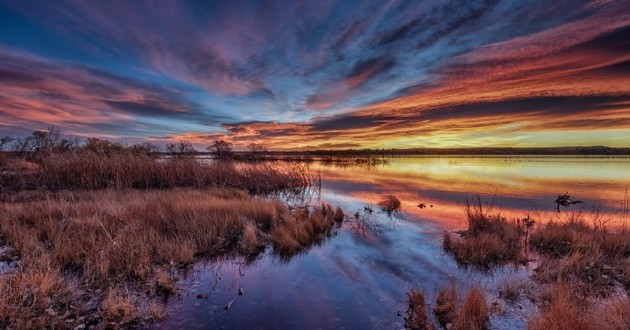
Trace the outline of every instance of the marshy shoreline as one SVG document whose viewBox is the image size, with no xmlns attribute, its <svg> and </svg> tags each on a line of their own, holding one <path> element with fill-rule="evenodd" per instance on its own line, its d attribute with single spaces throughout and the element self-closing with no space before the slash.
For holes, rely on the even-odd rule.
<svg viewBox="0 0 630 330">
<path fill-rule="evenodd" d="M 135 327 L 165 318 L 165 302 L 176 293 L 177 271 L 200 261 L 239 255 L 252 260 L 268 248 L 278 259 L 286 259 L 330 238 L 344 219 L 343 211 L 324 203 L 317 207 L 289 207 L 279 197 L 301 193 L 314 185 L 314 179 L 306 166 L 271 163 L 238 164 L 231 162 L 203 162 L 191 157 L 164 159 L 130 149 L 100 151 L 76 149 L 65 152 L 51 152 L 28 158 L 1 155 L 0 242 L 2 253 L 3 272 L 0 276 L 0 325 L 4 328 L 102 328 Z"/>
<path fill-rule="evenodd" d="M 288 205 L 286 201 L 321 185 L 321 176 L 310 168 L 310 162 L 207 160 L 183 153 L 164 158 L 148 149 L 101 144 L 96 147 L 77 147 L 66 150 L 51 150 L 36 154 L 0 154 L 0 225 L 1 267 L 0 326 L 7 328 L 98 328 L 152 327 L 168 316 L 168 304 L 180 294 L 179 280 L 182 273 L 201 262 L 230 259 L 254 262 L 264 254 L 284 262 L 327 241 L 342 230 L 354 230 L 368 236 L 379 236 L 379 229 L 371 214 L 405 216 L 404 204 L 393 194 L 383 195 L 370 206 L 364 205 L 356 213 L 325 203 L 315 206 L 302 203 Z M 456 278 L 433 295 L 411 286 L 408 292 L 408 311 L 400 311 L 399 319 L 410 329 L 492 329 L 495 316 L 526 303 L 534 307 L 526 312 L 529 329 L 559 329 L 566 318 L 574 318 L 581 329 L 623 329 L 630 324 L 625 316 L 630 309 L 627 294 L 630 283 L 630 241 L 627 228 L 610 228 L 604 218 L 591 219 L 577 212 L 563 212 L 565 220 L 552 222 L 542 218 L 508 219 L 483 207 L 480 201 L 466 209 L 468 228 L 456 233 L 447 233 L 440 241 L 445 254 L 464 268 L 480 274 L 505 265 L 529 265 L 534 271 L 526 280 L 504 282 L 494 289 L 480 284 L 461 291 Z M 384 158 L 344 159 L 355 166 L 388 166 Z M 337 158 L 319 160 L 322 165 L 343 168 Z M 497 297 L 488 294 L 498 289 Z M 420 202 L 418 209 L 428 207 Z"/>
</svg>

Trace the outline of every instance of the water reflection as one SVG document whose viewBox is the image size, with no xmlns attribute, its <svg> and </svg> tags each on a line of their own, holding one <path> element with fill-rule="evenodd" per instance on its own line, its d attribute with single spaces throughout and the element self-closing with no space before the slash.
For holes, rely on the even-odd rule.
<svg viewBox="0 0 630 330">
<path fill-rule="evenodd" d="M 391 159 L 388 166 L 373 167 L 368 170 L 357 167 L 338 168 L 317 164 L 313 167 L 321 173 L 324 199 L 341 197 L 352 204 L 368 203 L 375 205 L 384 194 L 393 194 L 403 202 L 405 212 L 414 220 L 431 221 L 442 228 L 458 228 L 466 224 L 463 209 L 466 199 L 480 194 L 490 200 L 496 193 L 495 209 L 508 217 L 522 217 L 528 214 L 543 220 L 556 219 L 564 215 L 556 213 L 554 201 L 558 196 L 567 193 L 585 203 L 571 207 L 568 211 L 582 210 L 588 218 L 592 207 L 599 205 L 612 219 L 618 219 L 623 206 L 625 188 L 630 181 L 630 158 L 566 157 L 474 157 L 421 157 Z M 434 207 L 418 208 L 419 203 Z"/>
<path fill-rule="evenodd" d="M 542 158 L 538 157 L 500 158 L 427 158 L 391 159 L 387 166 L 330 166 L 319 163 L 312 164 L 312 169 L 321 173 L 321 189 L 301 197 L 300 202 L 339 204 L 346 212 L 347 218 L 335 237 L 284 263 L 268 251 L 250 264 L 241 258 L 197 265 L 180 283 L 183 292 L 170 307 L 169 318 L 157 327 L 169 328 L 300 329 L 335 328 L 387 329 L 402 328 L 404 321 L 401 315 L 406 309 L 406 291 L 415 286 L 427 292 L 427 301 L 433 301 L 440 287 L 454 278 L 461 287 L 480 281 L 492 297 L 503 278 L 527 277 L 527 269 L 505 266 L 488 275 L 459 268 L 451 257 L 441 251 L 442 230 L 465 227 L 464 205 L 468 196 L 485 195 L 488 202 L 496 193 L 495 208 L 507 216 L 524 217 L 529 213 L 540 219 L 558 218 L 553 201 L 561 194 L 568 192 L 588 206 L 600 203 L 609 216 L 618 218 L 623 204 L 625 187 L 630 179 L 630 160 L 621 158 Z M 505 328 L 526 328 L 519 308 L 507 308 L 507 313 L 493 316 L 493 325 Z M 387 194 L 395 195 L 403 204 L 403 219 L 390 218 L 378 208 L 377 203 Z M 245 294 L 237 295 L 241 287 Z M 232 301 L 228 311 L 224 307 Z"/>
</svg>

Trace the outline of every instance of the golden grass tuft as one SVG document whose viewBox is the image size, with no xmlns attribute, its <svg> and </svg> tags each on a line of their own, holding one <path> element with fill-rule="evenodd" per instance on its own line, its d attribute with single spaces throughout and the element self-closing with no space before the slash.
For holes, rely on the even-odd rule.
<svg viewBox="0 0 630 330">
<path fill-rule="evenodd" d="M 424 293 L 421 291 L 415 289 L 411 289 L 407 294 L 408 298 L 408 309 L 405 316 L 405 329 L 422 330 L 430 330 L 435 329 L 428 316 L 426 310 Z"/>
<path fill-rule="evenodd" d="M 498 215 L 487 214 L 483 210 L 481 205 L 473 206 L 467 205 L 466 209 L 468 221 L 468 229 L 463 233 L 461 238 L 455 237 L 450 233 L 446 232 L 443 239 L 443 246 L 444 250 L 452 254 L 457 262 L 461 265 L 487 269 L 495 265 L 504 264 L 510 262 L 516 263 L 523 262 L 524 258 L 521 250 L 522 244 L 522 232 L 519 226 L 516 222 L 510 222 Z"/>
<path fill-rule="evenodd" d="M 562 284 L 554 287 L 547 293 L 545 299 L 547 303 L 541 314 L 537 315 L 528 323 L 528 330 L 586 330 L 593 329 L 589 326 L 589 322 L 586 320 L 587 316 L 583 313 L 575 302 L 576 298 L 570 285 Z"/>
<path fill-rule="evenodd" d="M 138 311 L 137 307 L 139 303 L 138 298 L 134 294 L 134 293 L 127 288 L 114 287 L 107 290 L 101 306 L 101 314 L 105 320 L 122 323 L 127 323 L 133 321 L 136 317 Z"/>
<path fill-rule="evenodd" d="M 483 330 L 489 328 L 489 311 L 483 290 L 479 286 L 474 286 L 469 289 L 457 314 L 453 322 L 452 330 Z"/>
</svg>

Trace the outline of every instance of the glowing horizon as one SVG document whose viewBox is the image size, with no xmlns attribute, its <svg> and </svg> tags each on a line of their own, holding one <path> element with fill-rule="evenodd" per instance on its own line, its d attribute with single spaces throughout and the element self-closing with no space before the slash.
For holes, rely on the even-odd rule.
<svg viewBox="0 0 630 330">
<path fill-rule="evenodd" d="M 95 136 L 127 142 L 148 141 L 158 143 L 185 140 L 204 147 L 216 139 L 227 139 L 240 149 L 251 143 L 261 143 L 272 149 L 313 149 L 448 147 L 520 147 L 598 145 L 630 147 L 630 2 L 626 1 L 469 1 L 363 1 L 355 3 L 343 0 L 318 2 L 242 1 L 227 2 L 183 1 L 83 2 L 70 0 L 54 1 L 8 1 L 0 6 L 0 135 L 23 136 L 53 124 L 69 135 L 81 137 Z"/>
</svg>

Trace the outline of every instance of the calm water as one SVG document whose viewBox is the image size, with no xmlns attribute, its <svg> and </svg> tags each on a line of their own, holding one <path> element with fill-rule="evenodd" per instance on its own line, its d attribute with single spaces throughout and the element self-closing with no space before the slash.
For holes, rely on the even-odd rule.
<svg viewBox="0 0 630 330">
<path fill-rule="evenodd" d="M 630 182 L 630 158 L 517 157 L 507 158 L 424 157 L 417 158 L 392 159 L 387 167 L 339 167 L 316 164 L 311 167 L 322 174 L 322 189 L 311 197 L 310 202 L 315 204 L 321 201 L 340 205 L 349 213 L 359 212 L 367 225 L 359 226 L 353 221 L 346 222 L 336 236 L 322 245 L 288 261 L 280 261 L 267 253 L 250 265 L 238 259 L 197 265 L 181 280 L 182 294 L 170 304 L 170 318 L 158 327 L 167 328 L 294 329 L 401 329 L 405 320 L 398 314 L 406 310 L 406 292 L 414 286 L 427 292 L 427 301 L 434 301 L 438 289 L 454 278 L 462 288 L 473 282 L 482 282 L 492 300 L 496 293 L 496 286 L 506 277 L 525 277 L 529 270 L 506 267 L 488 275 L 458 268 L 452 259 L 441 251 L 441 233 L 446 230 L 465 227 L 464 207 L 466 200 L 479 195 L 487 204 L 494 199 L 494 210 L 508 217 L 529 215 L 544 220 L 564 217 L 569 212 L 582 210 L 587 218 L 593 206 L 598 204 L 608 218 L 618 222 L 623 205 L 625 188 Z M 377 210 L 375 205 L 385 193 L 395 195 L 403 202 L 404 212 L 401 218 L 389 218 L 378 211 L 370 215 L 363 212 L 365 205 Z M 524 328 L 526 310 L 505 304 L 505 315 L 493 316 L 493 327 L 503 329 Z M 574 198 L 585 202 L 557 214 L 553 200 L 559 195 L 567 192 Z M 206 299 L 196 299 L 197 294 L 207 295 Z M 223 307 L 231 302 L 231 307 L 227 312 Z M 244 290 L 243 296 L 238 295 L 239 287 Z M 420 203 L 426 204 L 427 208 L 416 207 Z"/>
</svg>

